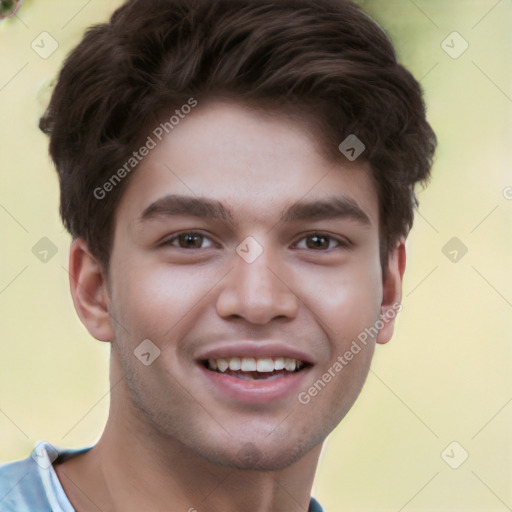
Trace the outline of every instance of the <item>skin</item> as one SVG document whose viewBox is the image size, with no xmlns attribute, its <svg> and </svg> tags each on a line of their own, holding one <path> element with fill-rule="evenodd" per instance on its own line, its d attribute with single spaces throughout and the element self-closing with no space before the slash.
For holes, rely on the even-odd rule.
<svg viewBox="0 0 512 512">
<path fill-rule="evenodd" d="M 229 511 L 262 512 L 307 511 L 315 471 L 323 441 L 351 408 L 365 381 L 376 343 L 386 343 L 392 335 L 394 320 L 390 320 L 307 405 L 298 402 L 297 394 L 310 388 L 349 348 L 354 338 L 400 302 L 405 256 L 403 239 L 390 254 L 388 274 L 383 282 L 379 257 L 378 198 L 365 161 L 326 161 L 306 123 L 268 112 L 263 113 L 229 102 L 214 101 L 200 105 L 144 159 L 130 181 L 117 209 L 109 281 L 81 238 L 73 242 L 70 255 L 71 290 L 76 309 L 84 325 L 96 339 L 111 342 L 111 409 L 103 435 L 93 449 L 56 466 L 57 473 L 76 511 Z M 251 404 L 227 396 L 206 381 L 196 356 L 221 341 L 236 344 L 239 339 L 255 343 L 284 342 L 308 354 L 312 362 L 298 388 L 280 398 Z M 141 221 L 141 215 L 152 203 L 170 194 L 218 201 L 232 212 L 232 220 L 157 214 Z M 366 223 L 350 216 L 285 221 L 281 213 L 299 201 L 317 202 L 334 196 L 348 198 L 368 217 Z M 246 263 L 235 250 L 247 236 L 255 238 L 264 251 L 253 263 Z M 134 350 L 147 338 L 162 351 L 152 364 L 146 367 L 134 355 Z M 175 238 L 185 231 L 199 234 L 191 239 Z"/>
</svg>

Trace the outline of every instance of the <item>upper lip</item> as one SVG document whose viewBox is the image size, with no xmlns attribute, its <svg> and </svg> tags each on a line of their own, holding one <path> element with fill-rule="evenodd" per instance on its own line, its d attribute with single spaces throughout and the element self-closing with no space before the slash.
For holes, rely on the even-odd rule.
<svg viewBox="0 0 512 512">
<path fill-rule="evenodd" d="M 274 358 L 281 357 L 294 359 L 312 365 L 316 363 L 311 355 L 296 348 L 282 343 L 259 341 L 238 341 L 236 342 L 230 342 L 220 343 L 205 349 L 198 354 L 197 359 L 201 361 L 211 359 L 227 359 L 235 357 L 270 358 Z"/>
</svg>

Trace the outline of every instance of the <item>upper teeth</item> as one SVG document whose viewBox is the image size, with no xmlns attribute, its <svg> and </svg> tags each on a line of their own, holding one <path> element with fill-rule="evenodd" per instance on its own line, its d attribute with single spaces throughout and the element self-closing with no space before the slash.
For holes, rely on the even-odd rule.
<svg viewBox="0 0 512 512">
<path fill-rule="evenodd" d="M 282 357 L 270 358 L 233 357 L 231 358 L 208 359 L 208 364 L 210 369 L 224 372 L 229 369 L 233 371 L 247 371 L 270 372 L 277 370 L 295 371 L 298 367 L 300 369 L 303 365 L 303 363 L 295 359 Z"/>
</svg>

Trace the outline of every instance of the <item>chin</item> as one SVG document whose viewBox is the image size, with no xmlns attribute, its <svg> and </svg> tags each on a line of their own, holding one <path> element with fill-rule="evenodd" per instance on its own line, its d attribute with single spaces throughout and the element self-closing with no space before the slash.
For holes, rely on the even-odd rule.
<svg viewBox="0 0 512 512">
<path fill-rule="evenodd" d="M 211 447 L 197 454 L 215 464 L 247 471 L 277 471 L 282 470 L 294 464 L 307 454 L 309 451 L 315 447 L 316 443 L 312 441 L 308 443 L 298 440 L 294 442 L 290 443 L 290 439 L 286 444 L 281 442 L 277 443 L 269 443 L 268 440 L 262 439 L 258 442 L 245 442 L 232 439 L 233 446 L 223 446 L 224 450 L 216 450 L 212 452 Z"/>
</svg>

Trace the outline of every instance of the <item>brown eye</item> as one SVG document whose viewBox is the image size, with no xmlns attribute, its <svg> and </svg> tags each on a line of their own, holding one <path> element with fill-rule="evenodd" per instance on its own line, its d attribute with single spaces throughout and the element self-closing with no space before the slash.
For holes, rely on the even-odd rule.
<svg viewBox="0 0 512 512">
<path fill-rule="evenodd" d="M 313 235 L 311 236 L 306 237 L 307 242 L 306 243 L 307 248 L 312 249 L 328 249 L 330 244 L 330 240 L 329 238 L 324 236 Z"/>
<path fill-rule="evenodd" d="M 203 241 L 203 237 L 199 235 L 193 234 L 183 234 L 179 235 L 178 239 L 180 247 L 187 248 L 201 248 Z"/>
<path fill-rule="evenodd" d="M 306 236 L 300 240 L 296 247 L 302 249 L 306 249 L 318 251 L 326 251 L 338 247 L 345 248 L 350 247 L 348 243 L 342 240 L 336 239 L 328 235 L 316 233 L 317 234 L 311 234 Z"/>
<path fill-rule="evenodd" d="M 206 237 L 198 233 L 190 232 L 186 232 L 178 235 L 165 241 L 162 245 L 167 246 L 177 247 L 185 249 L 198 249 L 210 247 L 214 244 Z M 209 245 L 203 246 L 203 245 L 206 240 Z"/>
</svg>

